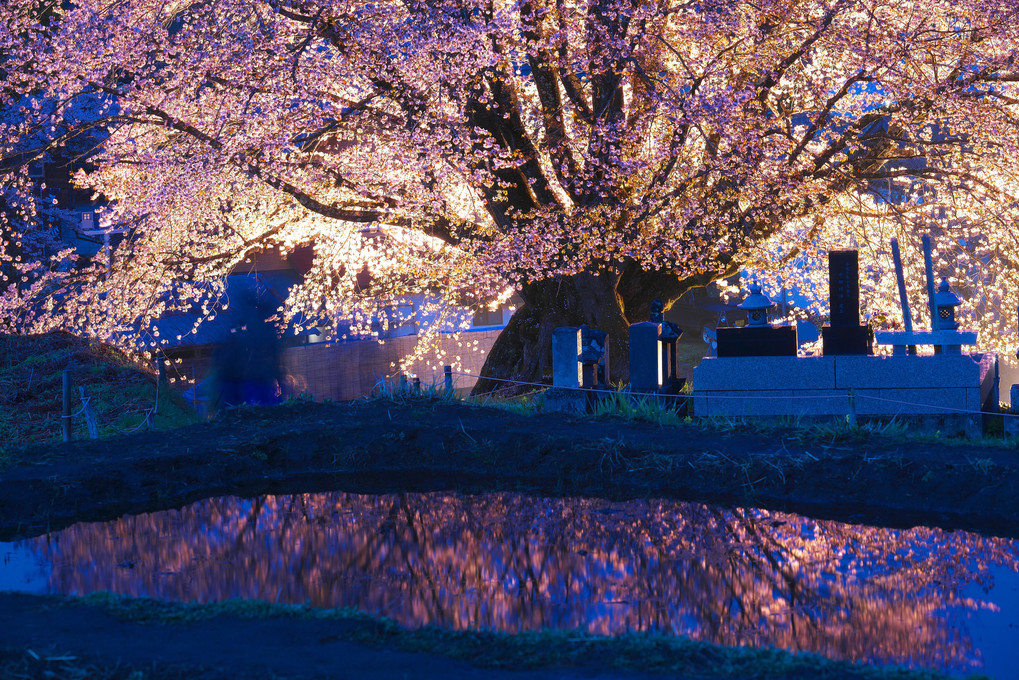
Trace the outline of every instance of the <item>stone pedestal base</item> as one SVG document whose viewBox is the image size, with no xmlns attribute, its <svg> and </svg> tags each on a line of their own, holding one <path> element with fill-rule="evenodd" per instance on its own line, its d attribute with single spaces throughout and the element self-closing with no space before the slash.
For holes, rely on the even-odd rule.
<svg viewBox="0 0 1019 680">
<path fill-rule="evenodd" d="M 547 390 L 539 397 L 541 410 L 547 412 L 553 412 L 573 414 L 582 414 L 587 412 L 589 398 L 586 392 L 573 389 L 558 389 L 554 387 Z"/>
<path fill-rule="evenodd" d="M 693 371 L 694 414 L 698 416 L 742 417 L 771 416 L 809 417 L 826 416 L 892 419 L 901 416 L 931 420 L 930 426 L 947 432 L 956 430 L 978 435 L 982 428 L 983 412 L 998 411 L 997 355 L 941 355 L 929 356 L 747 357 L 705 358 Z"/>
<path fill-rule="evenodd" d="M 716 329 L 717 345 L 717 356 L 726 358 L 772 356 L 784 356 L 795 357 L 797 352 L 796 328 L 792 326 L 749 326 L 741 328 L 732 328 L 724 327 Z"/>
</svg>

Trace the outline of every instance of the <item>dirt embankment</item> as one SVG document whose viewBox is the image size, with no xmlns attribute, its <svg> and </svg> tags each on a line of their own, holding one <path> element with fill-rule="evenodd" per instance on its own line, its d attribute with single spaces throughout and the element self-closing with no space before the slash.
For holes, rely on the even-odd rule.
<svg viewBox="0 0 1019 680">
<path fill-rule="evenodd" d="M 520 415 L 503 410 L 436 401 L 377 401 L 348 404 L 294 403 L 280 407 L 239 409 L 213 422 L 171 431 L 150 432 L 122 438 L 35 447 L 14 451 L 0 471 L 0 539 L 34 535 L 81 520 L 113 518 L 122 514 L 168 508 L 213 495 L 279 493 L 337 489 L 365 492 L 401 490 L 518 490 L 539 494 L 617 497 L 670 497 L 791 510 L 820 517 L 894 526 L 922 524 L 971 529 L 1004 536 L 1019 537 L 1019 452 L 1012 448 L 910 441 L 901 437 L 841 435 L 822 438 L 801 430 L 759 432 L 749 429 L 722 433 L 694 425 L 665 428 L 622 420 L 573 418 L 556 414 Z"/>
</svg>

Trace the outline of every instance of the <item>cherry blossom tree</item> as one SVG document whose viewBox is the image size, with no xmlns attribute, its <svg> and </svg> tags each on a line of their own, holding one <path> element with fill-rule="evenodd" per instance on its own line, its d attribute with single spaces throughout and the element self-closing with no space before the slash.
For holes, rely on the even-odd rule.
<svg viewBox="0 0 1019 680">
<path fill-rule="evenodd" d="M 58 323 L 108 337 L 132 322 L 196 300 L 214 314 L 220 276 L 259 248 L 315 243 L 315 262 L 304 284 L 293 292 L 282 315 L 328 326 L 340 315 L 366 321 L 387 302 L 419 291 L 440 292 L 444 303 L 470 305 L 516 288 L 525 302 L 496 343 L 484 370 L 493 378 L 535 379 L 548 367 L 551 333 L 556 326 L 588 323 L 612 334 L 613 368 L 625 377 L 627 323 L 645 320 L 654 297 L 670 305 L 688 290 L 742 272 L 824 298 L 826 275 L 821 257 L 829 247 L 860 248 L 866 306 L 897 316 L 888 238 L 896 234 L 904 244 L 915 310 L 923 299 L 917 259 L 919 232 L 936 234 L 938 267 L 965 295 L 964 323 L 982 329 L 989 348 L 1012 343 L 1017 280 L 1015 270 L 1016 46 L 1015 0 L 766 0 L 752 3 L 727 0 L 205 0 L 81 0 L 68 9 L 44 0 L 9 0 L 4 4 L 0 42 L 5 119 L 0 130 L 4 193 L 12 206 L 4 252 L 30 239 L 52 208 L 27 200 L 25 163 L 93 127 L 106 137 L 77 181 L 110 200 L 104 220 L 133 230 L 127 245 L 78 270 L 23 266 L 4 306 L 8 317 L 32 328 Z M 90 120 L 69 125 L 63 111 L 85 97 L 98 104 Z M 356 278 L 366 265 L 374 276 L 367 290 Z M 58 305 L 41 303 L 38 296 L 56 291 Z M 366 225 L 386 225 L 384 231 L 365 236 Z"/>
</svg>

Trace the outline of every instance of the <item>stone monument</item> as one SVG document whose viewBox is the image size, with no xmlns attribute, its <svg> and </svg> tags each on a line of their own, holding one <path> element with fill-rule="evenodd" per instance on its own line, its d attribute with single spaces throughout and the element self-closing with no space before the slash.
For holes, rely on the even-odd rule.
<svg viewBox="0 0 1019 680">
<path fill-rule="evenodd" d="M 827 356 L 842 355 L 867 355 L 872 353 L 869 327 L 860 323 L 860 300 L 858 272 L 858 252 L 854 250 L 829 251 L 829 300 L 830 318 L 829 325 L 821 329 L 823 354 Z"/>
<path fill-rule="evenodd" d="M 875 332 L 875 343 L 895 346 L 893 356 L 877 356 L 866 353 L 866 327 L 859 324 L 859 288 L 849 277 L 856 269 L 856 252 L 848 256 L 838 255 L 832 259 L 834 274 L 830 273 L 832 322 L 823 339 L 825 356 L 815 357 L 734 355 L 704 358 L 694 370 L 694 411 L 697 416 L 744 417 L 773 416 L 846 418 L 851 424 L 857 417 L 887 419 L 905 417 L 921 428 L 978 436 L 982 431 L 984 414 L 998 411 L 998 364 L 996 354 L 962 353 L 962 345 L 976 345 L 976 332 L 958 330 L 954 309 L 961 303 L 944 280 L 937 290 L 929 286 L 929 299 L 936 329 L 929 332 Z M 933 345 L 942 351 L 934 355 L 907 354 L 908 347 L 925 344 Z"/>
</svg>

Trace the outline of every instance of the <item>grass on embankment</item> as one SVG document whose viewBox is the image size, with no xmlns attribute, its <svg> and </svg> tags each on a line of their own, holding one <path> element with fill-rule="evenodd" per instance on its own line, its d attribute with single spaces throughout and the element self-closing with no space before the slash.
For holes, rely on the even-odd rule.
<svg viewBox="0 0 1019 680">
<path fill-rule="evenodd" d="M 820 442 L 858 444 L 880 441 L 886 443 L 925 443 L 982 447 L 1013 450 L 1019 448 L 1019 437 L 1004 437 L 1000 422 L 992 423 L 984 437 L 974 438 L 947 436 L 938 431 L 920 428 L 907 416 L 887 419 L 860 419 L 859 424 L 850 424 L 845 417 L 817 418 L 800 418 L 791 416 L 755 417 L 699 417 L 680 416 L 669 401 L 657 398 L 633 397 L 622 390 L 604 392 L 586 416 L 593 419 L 619 418 L 626 421 L 647 423 L 663 427 L 691 426 L 711 433 L 751 433 L 763 439 L 778 437 L 792 443 Z M 525 416 L 543 412 L 543 402 L 539 392 L 502 399 L 486 397 L 467 397 L 465 402 L 477 406 L 491 406 Z M 450 400 L 443 392 L 435 390 L 421 394 L 386 392 L 373 398 L 392 400 L 397 403 L 427 400 Z"/>
<path fill-rule="evenodd" d="M 62 372 L 70 368 L 73 383 L 71 403 L 74 438 L 81 439 L 89 437 L 84 415 L 79 413 L 83 404 L 78 388 L 86 388 L 91 408 L 96 417 L 100 437 L 114 436 L 123 432 L 146 427 L 146 413 L 156 405 L 156 385 L 153 373 L 142 370 L 132 358 L 114 347 L 60 332 L 27 336 L 0 335 L 0 467 L 6 457 L 4 447 L 56 442 L 62 441 Z M 159 392 L 158 406 L 148 419 L 153 428 L 166 429 L 187 425 L 197 420 L 178 392 L 162 386 Z"/>
<path fill-rule="evenodd" d="M 488 631 L 450 631 L 429 627 L 413 630 L 402 628 L 390 620 L 374 618 L 351 609 L 321 609 L 300 605 L 280 605 L 262 601 L 236 600 L 213 604 L 171 603 L 99 593 L 79 598 L 48 597 L 57 605 L 95 607 L 123 620 L 147 625 L 183 625 L 216 617 L 271 620 L 299 619 L 326 621 L 343 621 L 349 624 L 339 629 L 341 638 L 370 646 L 391 646 L 403 651 L 442 655 L 483 667 L 510 669 L 537 669 L 570 666 L 596 666 L 651 673 L 672 673 L 685 678 L 740 678 L 744 680 L 771 680 L 794 678 L 825 680 L 935 680 L 949 677 L 942 673 L 891 666 L 874 666 L 836 661 L 812 654 L 794 654 L 780 650 L 742 647 L 724 647 L 685 638 L 648 634 L 631 634 L 609 637 L 591 635 L 577 631 L 550 631 L 507 634 Z M 179 669 L 153 670 L 137 675 L 102 675 L 103 667 L 90 662 L 89 668 L 100 671 L 87 677 L 166 680 L 179 677 Z M 6 657 L 0 655 L 0 676 L 4 676 L 5 662 L 11 668 L 26 661 L 8 650 Z M 78 674 L 27 676 L 52 677 L 59 680 L 84 677 Z"/>
</svg>

